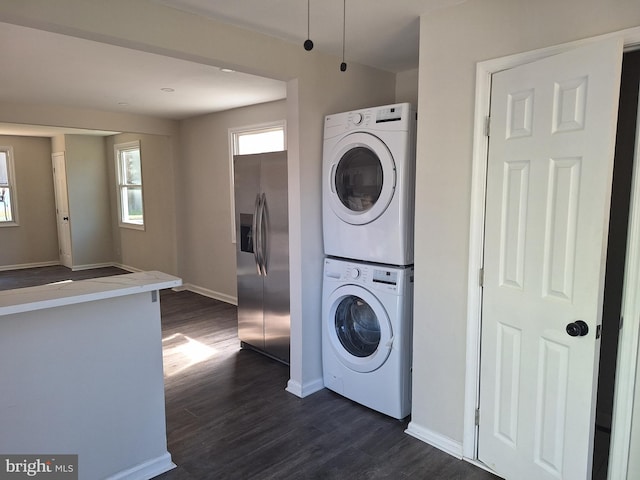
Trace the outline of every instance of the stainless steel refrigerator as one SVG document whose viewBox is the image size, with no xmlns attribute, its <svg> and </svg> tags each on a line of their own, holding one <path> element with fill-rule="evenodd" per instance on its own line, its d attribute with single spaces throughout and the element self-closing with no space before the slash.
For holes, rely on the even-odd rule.
<svg viewBox="0 0 640 480">
<path fill-rule="evenodd" d="M 234 158 L 237 262 L 238 332 L 242 347 L 252 348 L 288 364 L 290 357 L 289 265 L 287 157 L 286 151 L 251 155 L 239 155 Z"/>
</svg>

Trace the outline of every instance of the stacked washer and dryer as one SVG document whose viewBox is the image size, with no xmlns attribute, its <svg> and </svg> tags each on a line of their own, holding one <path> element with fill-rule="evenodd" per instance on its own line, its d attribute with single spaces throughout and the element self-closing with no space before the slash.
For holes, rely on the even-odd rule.
<svg viewBox="0 0 640 480">
<path fill-rule="evenodd" d="M 323 374 L 325 387 L 361 404 L 400 420 L 410 414 L 411 405 L 412 312 L 413 300 L 413 247 L 416 114 L 409 103 L 404 103 L 330 115 L 325 118 L 323 154 L 323 230 L 325 259 L 324 263 L 322 312 Z"/>
</svg>

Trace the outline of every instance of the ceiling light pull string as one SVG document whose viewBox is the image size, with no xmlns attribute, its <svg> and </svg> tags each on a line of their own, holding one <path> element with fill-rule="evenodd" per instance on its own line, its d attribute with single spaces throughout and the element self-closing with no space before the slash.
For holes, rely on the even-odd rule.
<svg viewBox="0 0 640 480">
<path fill-rule="evenodd" d="M 347 64 L 345 62 L 345 40 L 346 34 L 345 36 L 346 28 L 346 0 L 343 0 L 343 31 L 342 54 L 342 62 L 340 65 L 340 70 L 341 72 L 345 72 L 347 68 Z"/>
<path fill-rule="evenodd" d="M 313 49 L 314 45 L 312 40 L 310 40 L 310 0 L 308 0 L 307 17 L 307 38 L 304 43 L 304 46 L 305 50 L 310 51 Z"/>
</svg>

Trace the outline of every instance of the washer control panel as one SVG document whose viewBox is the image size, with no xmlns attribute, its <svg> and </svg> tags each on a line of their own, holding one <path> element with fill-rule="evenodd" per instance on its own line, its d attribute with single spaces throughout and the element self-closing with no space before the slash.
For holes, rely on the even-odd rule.
<svg viewBox="0 0 640 480">
<path fill-rule="evenodd" d="M 324 272 L 325 277 L 339 283 L 360 285 L 365 286 L 373 290 L 377 290 L 389 292 L 403 291 L 405 283 L 413 281 L 413 267 L 397 267 L 363 263 L 357 263 L 352 261 L 329 258 L 326 258 Z"/>
<path fill-rule="evenodd" d="M 344 280 L 353 281 L 353 283 L 360 283 L 364 284 L 368 282 L 369 278 L 369 268 L 365 265 L 360 265 L 347 263 L 345 267 L 342 272 L 341 279 Z"/>
<path fill-rule="evenodd" d="M 360 276 L 360 271 L 357 267 L 353 267 L 350 271 L 350 277 L 353 279 L 358 279 Z"/>
<path fill-rule="evenodd" d="M 397 285 L 398 281 L 398 272 L 384 269 L 373 269 L 373 283 L 379 283 L 389 285 Z"/>
</svg>

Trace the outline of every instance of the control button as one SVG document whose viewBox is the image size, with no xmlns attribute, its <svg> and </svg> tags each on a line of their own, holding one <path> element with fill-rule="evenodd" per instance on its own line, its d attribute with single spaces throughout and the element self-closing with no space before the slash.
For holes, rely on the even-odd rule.
<svg viewBox="0 0 640 480">
<path fill-rule="evenodd" d="M 357 279 L 360 275 L 360 270 L 357 268 L 352 268 L 350 272 L 350 275 L 352 279 Z"/>
<path fill-rule="evenodd" d="M 360 113 L 354 113 L 352 119 L 352 120 L 355 125 L 359 125 L 362 121 L 363 119 L 363 115 Z"/>
</svg>

